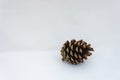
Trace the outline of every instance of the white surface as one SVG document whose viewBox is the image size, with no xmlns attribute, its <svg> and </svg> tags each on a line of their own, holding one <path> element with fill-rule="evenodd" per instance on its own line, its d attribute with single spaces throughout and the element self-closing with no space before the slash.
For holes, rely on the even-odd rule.
<svg viewBox="0 0 120 80">
<path fill-rule="evenodd" d="M 59 80 L 63 79 L 68 80 L 81 80 L 79 79 L 88 80 L 111 80 L 120 79 L 120 53 L 119 49 L 120 45 L 120 36 L 119 38 L 120 30 L 120 0 L 0 0 L 0 80 L 55 80 Z M 83 39 L 89 43 L 91 43 L 95 51 L 92 56 L 88 58 L 88 59 L 85 63 L 78 65 L 71 65 L 67 63 L 63 63 L 61 60 L 60 49 L 63 43 L 67 40 L 71 40 L 73 38 L 78 39 Z"/>
</svg>

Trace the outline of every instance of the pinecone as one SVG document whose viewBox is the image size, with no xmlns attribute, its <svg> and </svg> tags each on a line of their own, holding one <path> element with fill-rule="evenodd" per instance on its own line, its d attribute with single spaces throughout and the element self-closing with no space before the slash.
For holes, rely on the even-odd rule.
<svg viewBox="0 0 120 80">
<path fill-rule="evenodd" d="M 90 52 L 95 50 L 92 48 L 91 49 L 91 45 L 86 43 L 85 41 L 81 40 L 77 41 L 74 39 L 73 38 L 70 42 L 68 41 L 67 41 L 64 43 L 62 48 L 61 49 L 62 60 L 64 61 L 65 60 L 69 62 L 70 63 L 74 64 L 83 63 L 85 58 L 86 60 L 88 55 L 89 56 L 93 54 Z"/>
</svg>

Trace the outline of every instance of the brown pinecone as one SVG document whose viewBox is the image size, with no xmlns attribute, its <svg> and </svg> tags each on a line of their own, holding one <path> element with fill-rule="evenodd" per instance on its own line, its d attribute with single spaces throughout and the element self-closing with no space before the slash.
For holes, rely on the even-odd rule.
<svg viewBox="0 0 120 80">
<path fill-rule="evenodd" d="M 91 49 L 91 45 L 86 43 L 85 41 L 81 40 L 77 41 L 74 39 L 73 38 L 70 42 L 68 41 L 67 41 L 64 43 L 62 48 L 61 49 L 62 60 L 64 61 L 65 60 L 69 62 L 70 63 L 74 64 L 83 63 L 84 59 L 87 59 L 87 56 L 89 56 L 93 54 L 90 52 L 95 50 L 92 48 Z"/>
</svg>

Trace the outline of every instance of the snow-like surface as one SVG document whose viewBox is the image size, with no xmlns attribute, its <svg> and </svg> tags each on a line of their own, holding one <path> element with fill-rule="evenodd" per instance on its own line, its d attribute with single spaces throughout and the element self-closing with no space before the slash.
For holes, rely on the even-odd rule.
<svg viewBox="0 0 120 80">
<path fill-rule="evenodd" d="M 119 73 L 120 75 L 120 71 L 119 66 L 120 68 L 119 60 L 120 62 L 119 54 L 114 51 L 112 50 L 114 49 L 109 50 L 110 48 L 110 46 L 108 50 L 106 48 L 106 50 L 102 48 L 97 49 L 92 56 L 88 58 L 88 60 L 81 64 L 76 65 L 72 65 L 66 62 L 62 62 L 61 58 L 60 53 L 59 51 L 40 51 L 22 52 L 5 52 L 0 54 L 0 65 L 1 63 L 0 70 L 0 80 L 42 80 L 58 80 L 65 79 L 74 80 L 72 79 L 78 80 L 82 79 L 87 80 L 94 80 L 98 79 L 98 80 L 102 79 L 104 80 L 106 79 L 111 80 L 118 79 L 120 78 Z"/>
</svg>

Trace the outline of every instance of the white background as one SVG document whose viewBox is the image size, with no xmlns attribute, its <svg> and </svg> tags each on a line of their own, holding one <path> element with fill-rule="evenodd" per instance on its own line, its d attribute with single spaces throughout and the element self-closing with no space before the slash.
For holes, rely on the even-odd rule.
<svg viewBox="0 0 120 80">
<path fill-rule="evenodd" d="M 120 80 L 120 48 L 119 50 L 120 44 L 120 16 L 120 0 L 0 0 L 0 80 L 102 80 Z M 61 61 L 60 49 L 65 41 L 73 39 L 73 38 L 78 40 L 82 39 L 92 44 L 92 46 L 95 50 L 92 56 L 88 58 L 88 59 L 85 63 L 77 65 L 72 65 Z"/>
</svg>

